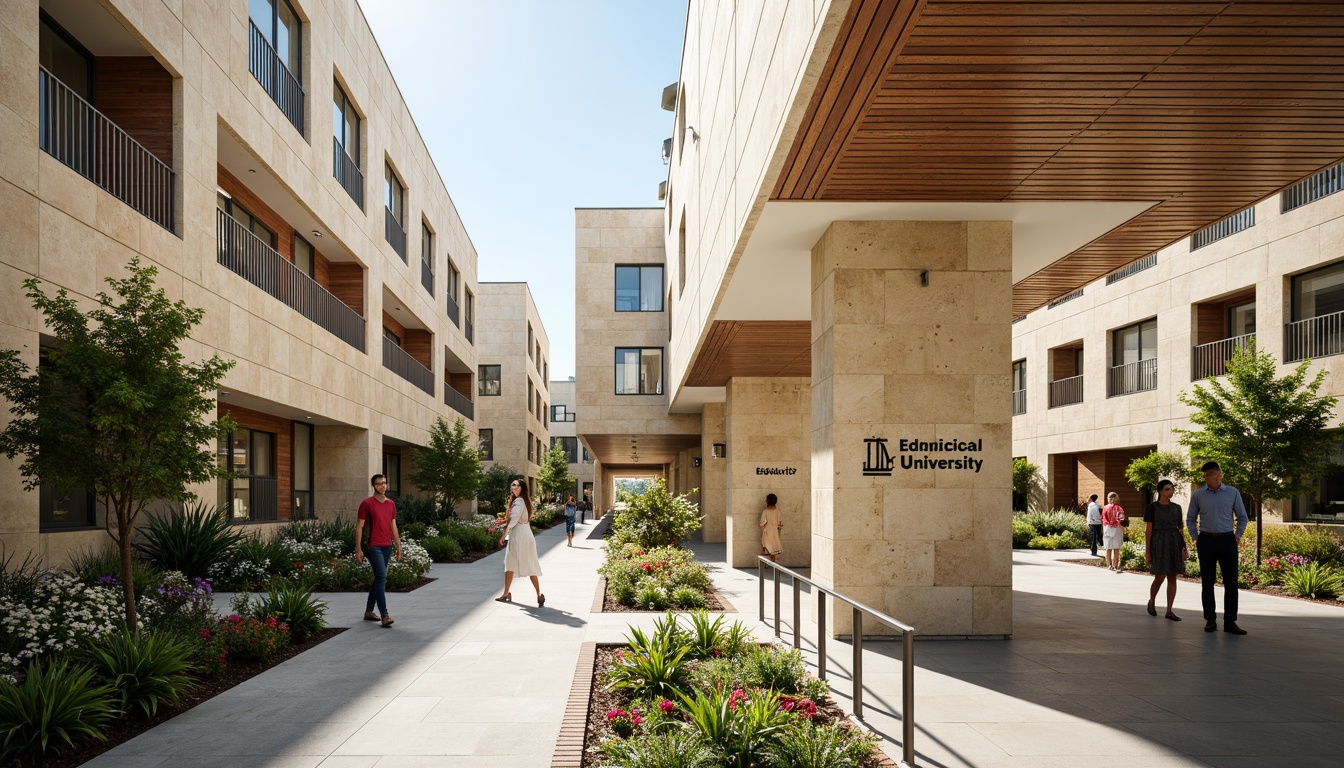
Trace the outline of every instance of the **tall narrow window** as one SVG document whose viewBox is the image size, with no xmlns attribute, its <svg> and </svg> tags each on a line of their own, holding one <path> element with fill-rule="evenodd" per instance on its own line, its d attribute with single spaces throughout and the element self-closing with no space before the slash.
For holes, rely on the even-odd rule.
<svg viewBox="0 0 1344 768">
<path fill-rule="evenodd" d="M 501 365 L 479 365 L 478 370 L 478 396 L 501 396 Z"/>
<path fill-rule="evenodd" d="M 460 273 L 449 258 L 446 263 L 447 268 L 446 307 L 449 318 L 454 324 L 460 327 L 459 296 Z"/>
<path fill-rule="evenodd" d="M 1252 301 L 1234 305 L 1228 307 L 1228 337 L 1236 337 L 1255 333 L 1256 327 L 1256 311 L 1255 301 Z"/>
<path fill-rule="evenodd" d="M 527 353 L 530 359 L 534 359 L 534 332 L 530 323 L 528 323 L 527 330 Z"/>
<path fill-rule="evenodd" d="M 292 516 L 296 519 L 310 519 L 316 517 L 313 504 L 314 448 L 314 425 L 301 422 L 293 422 L 292 476 L 293 498 Z"/>
<path fill-rule="evenodd" d="M 276 438 L 274 434 L 241 427 L 230 433 L 221 443 L 220 465 L 229 474 L 220 480 L 220 507 L 227 510 L 229 515 L 235 522 L 276 520 L 278 511 L 278 489 L 274 463 Z"/>
<path fill-rule="evenodd" d="M 535 446 L 536 442 L 533 434 L 529 431 L 527 434 L 527 462 L 535 462 Z"/>
<path fill-rule="evenodd" d="M 663 348 L 617 348 L 615 356 L 616 369 L 615 382 L 616 395 L 661 395 L 663 391 Z"/>
<path fill-rule="evenodd" d="M 42 483 L 39 487 L 39 530 L 43 531 L 88 528 L 96 525 L 96 508 L 94 495 L 81 488 L 70 489 L 59 493 L 54 486 L 48 483 Z M 39 367 L 49 366 L 49 355 L 55 350 L 51 347 L 43 345 L 39 350 Z"/>
<path fill-rule="evenodd" d="M 334 145 L 333 150 L 334 176 L 362 211 L 364 206 L 364 177 L 361 169 L 360 118 L 353 105 L 339 83 L 334 83 L 333 108 L 333 123 Z"/>
<path fill-rule="evenodd" d="M 687 245 L 686 240 L 686 216 L 684 208 L 681 217 L 678 240 L 679 289 L 679 292 L 683 292 L 685 287 L 687 275 L 686 258 Z"/>
<path fill-rule="evenodd" d="M 94 99 L 93 55 L 80 44 L 44 12 L 40 12 L 39 43 L 39 64 L 86 102 L 92 103 Z"/>
<path fill-rule="evenodd" d="M 434 235 L 426 223 L 422 223 L 421 273 L 422 285 L 432 297 L 434 292 L 433 281 L 434 276 L 433 267 L 433 257 Z"/>
<path fill-rule="evenodd" d="M 616 293 L 615 312 L 663 312 L 663 267 L 659 265 L 619 265 L 615 267 L 616 281 Z"/>
<path fill-rule="evenodd" d="M 385 206 L 398 224 L 404 224 L 404 213 L 405 191 L 403 186 L 390 165 L 385 165 Z"/>
<path fill-rule="evenodd" d="M 482 460 L 487 461 L 494 461 L 493 440 L 493 429 L 484 428 L 479 430 L 478 437 L 478 447 L 480 451 Z"/>
<path fill-rule="evenodd" d="M 271 45 L 276 55 L 297 81 L 302 82 L 301 53 L 301 21 L 288 0 L 249 0 L 249 15 L 252 22 L 258 29 L 267 43 Z"/>
<path fill-rule="evenodd" d="M 465 323 L 464 334 L 469 344 L 474 344 L 474 295 L 468 290 L 464 290 L 464 319 Z"/>
<path fill-rule="evenodd" d="M 386 477 L 388 482 L 387 496 L 395 499 L 399 497 L 401 486 L 401 455 L 384 451 L 383 458 L 383 473 Z"/>
<path fill-rule="evenodd" d="M 314 250 L 312 245 L 303 238 L 296 234 L 294 237 L 293 249 L 294 263 L 297 268 L 306 275 L 310 277 L 314 277 Z"/>
<path fill-rule="evenodd" d="M 1156 319 L 1154 319 L 1116 330 L 1113 337 L 1113 365 L 1118 366 L 1155 358 L 1157 346 Z"/>
</svg>

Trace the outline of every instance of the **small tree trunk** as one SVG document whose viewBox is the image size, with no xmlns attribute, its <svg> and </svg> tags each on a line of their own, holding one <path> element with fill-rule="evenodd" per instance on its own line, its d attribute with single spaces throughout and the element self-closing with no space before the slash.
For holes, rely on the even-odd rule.
<svg viewBox="0 0 1344 768">
<path fill-rule="evenodd" d="M 136 599 L 132 575 L 132 561 L 131 538 L 132 526 L 128 520 L 129 516 L 124 510 L 118 509 L 116 513 L 118 518 L 119 546 L 121 561 L 123 589 L 125 607 L 126 623 L 128 630 L 132 631 L 136 629 L 138 621 L 136 606 Z"/>
<path fill-rule="evenodd" d="M 1263 499 L 1257 496 L 1255 499 L 1256 525 L 1256 548 L 1255 553 L 1257 568 L 1263 564 L 1262 557 L 1262 537 Z"/>
</svg>

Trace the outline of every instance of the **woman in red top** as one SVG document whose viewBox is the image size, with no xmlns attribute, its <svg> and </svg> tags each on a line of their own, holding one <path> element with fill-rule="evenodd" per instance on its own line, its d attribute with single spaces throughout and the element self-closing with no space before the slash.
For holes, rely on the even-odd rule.
<svg viewBox="0 0 1344 768">
<path fill-rule="evenodd" d="M 1119 499 L 1118 493 L 1112 492 L 1107 495 L 1108 504 L 1102 509 L 1103 543 L 1105 548 L 1107 567 L 1118 573 L 1123 572 L 1121 565 L 1122 559 L 1121 555 L 1124 539 L 1125 514 L 1123 508 L 1117 503 Z"/>
<path fill-rule="evenodd" d="M 395 503 L 385 495 L 389 483 L 384 474 L 375 474 L 371 479 L 374 495 L 364 500 L 359 506 L 355 536 L 355 560 L 362 563 L 364 555 L 361 546 L 363 528 L 367 520 L 370 526 L 369 559 L 374 575 L 374 580 L 368 595 L 364 621 L 381 621 L 381 626 L 388 629 L 394 622 L 387 609 L 385 591 L 388 564 L 392 556 L 394 547 L 396 559 L 401 562 L 402 556 L 400 541 L 395 519 Z M 380 616 L 372 613 L 376 603 Z"/>
</svg>

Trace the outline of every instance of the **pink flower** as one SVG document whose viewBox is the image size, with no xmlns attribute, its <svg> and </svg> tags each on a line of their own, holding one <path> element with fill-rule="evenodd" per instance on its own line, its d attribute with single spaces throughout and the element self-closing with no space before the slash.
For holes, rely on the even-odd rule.
<svg viewBox="0 0 1344 768">
<path fill-rule="evenodd" d="M 746 692 L 741 689 L 735 689 L 730 693 L 729 704 L 729 708 L 732 710 L 736 710 L 739 704 L 748 698 Z"/>
<path fill-rule="evenodd" d="M 641 724 L 643 720 L 642 717 L 636 714 L 632 716 L 631 720 L 633 725 L 637 726 Z"/>
<path fill-rule="evenodd" d="M 625 711 L 618 708 L 614 708 L 606 713 L 606 718 L 609 722 L 628 715 Z"/>
<path fill-rule="evenodd" d="M 660 702 L 658 706 L 663 713 L 669 713 L 675 708 L 675 704 L 669 700 L 664 699 Z"/>
</svg>

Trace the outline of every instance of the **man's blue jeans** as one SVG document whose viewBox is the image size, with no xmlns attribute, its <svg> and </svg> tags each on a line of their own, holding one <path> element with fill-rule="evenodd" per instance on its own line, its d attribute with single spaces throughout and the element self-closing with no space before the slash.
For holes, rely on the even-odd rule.
<svg viewBox="0 0 1344 768">
<path fill-rule="evenodd" d="M 374 580 L 367 599 L 366 610 L 372 611 L 376 603 L 380 616 L 388 616 L 385 589 L 388 565 L 394 550 L 393 546 L 388 546 L 369 547 L 367 553 L 368 559 L 373 570 Z"/>
<path fill-rule="evenodd" d="M 1100 524 L 1088 524 L 1089 530 L 1090 547 L 1092 556 L 1096 556 L 1098 545 L 1102 540 L 1103 526 Z"/>
</svg>

